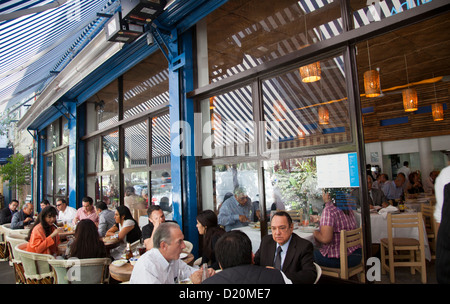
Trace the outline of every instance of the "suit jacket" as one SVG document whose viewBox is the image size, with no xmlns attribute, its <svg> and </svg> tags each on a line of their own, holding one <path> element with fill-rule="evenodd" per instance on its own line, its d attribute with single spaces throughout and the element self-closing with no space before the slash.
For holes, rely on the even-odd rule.
<svg viewBox="0 0 450 304">
<path fill-rule="evenodd" d="M 313 244 L 293 233 L 285 258 L 282 269 L 283 273 L 295 284 L 313 284 L 316 278 L 316 269 L 313 263 Z M 273 266 L 274 258 L 275 258 L 276 244 L 271 235 L 266 235 L 262 240 L 259 250 L 256 252 L 254 260 L 256 265 L 267 266 Z"/>
<path fill-rule="evenodd" d="M 383 202 L 387 202 L 387 199 L 385 195 L 382 190 L 371 188 L 372 198 L 371 198 L 369 193 L 369 204 L 373 205 L 374 206 L 381 206 Z"/>
</svg>

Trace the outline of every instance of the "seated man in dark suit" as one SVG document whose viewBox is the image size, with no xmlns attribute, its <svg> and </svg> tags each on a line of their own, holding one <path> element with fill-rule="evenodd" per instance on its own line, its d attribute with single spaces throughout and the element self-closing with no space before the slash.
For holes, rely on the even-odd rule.
<svg viewBox="0 0 450 304">
<path fill-rule="evenodd" d="M 222 270 L 209 278 L 202 282 L 202 284 L 293 284 L 280 270 L 276 269 L 268 268 L 252 264 L 252 246 L 249 238 L 244 232 L 237 230 L 225 233 L 220 237 L 215 246 L 216 258 Z"/>
<path fill-rule="evenodd" d="M 373 182 L 372 178 L 369 176 L 367 176 L 367 184 L 369 195 L 369 201 L 370 209 L 374 209 L 374 206 L 379 206 L 383 208 L 389 206 L 388 200 L 387 199 L 383 191 L 379 189 L 372 188 Z"/>
<path fill-rule="evenodd" d="M 313 244 L 309 241 L 301 238 L 293 232 L 293 223 L 289 214 L 284 211 L 278 211 L 273 217 L 271 223 L 272 235 L 268 235 L 263 238 L 259 249 L 255 255 L 255 264 L 263 266 L 269 266 L 280 269 L 295 284 L 313 284 L 316 278 L 316 269 L 313 263 Z M 281 248 L 281 252 L 277 254 L 278 248 Z"/>
<path fill-rule="evenodd" d="M 16 200 L 11 200 L 8 206 L 0 211 L 0 225 L 11 223 L 13 215 L 18 211 L 17 209 L 19 205 L 19 202 Z"/>
</svg>

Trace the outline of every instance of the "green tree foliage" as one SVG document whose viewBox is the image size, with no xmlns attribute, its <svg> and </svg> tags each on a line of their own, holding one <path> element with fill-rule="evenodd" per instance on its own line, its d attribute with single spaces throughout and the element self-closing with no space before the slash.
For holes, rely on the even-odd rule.
<svg viewBox="0 0 450 304">
<path fill-rule="evenodd" d="M 29 177 L 31 172 L 30 165 L 26 163 L 24 156 L 19 153 L 13 155 L 8 158 L 8 163 L 0 167 L 0 176 L 2 176 L 3 180 L 10 180 L 10 189 L 17 191 L 17 195 L 21 195 L 23 190 L 23 186 L 28 184 L 27 177 Z"/>
</svg>

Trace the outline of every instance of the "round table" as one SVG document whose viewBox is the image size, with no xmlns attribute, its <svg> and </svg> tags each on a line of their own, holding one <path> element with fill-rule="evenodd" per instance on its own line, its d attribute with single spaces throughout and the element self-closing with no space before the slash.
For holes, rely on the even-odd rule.
<svg viewBox="0 0 450 304">
<path fill-rule="evenodd" d="M 121 266 L 117 266 L 111 263 L 109 266 L 110 276 L 115 280 L 121 282 L 125 282 L 129 281 L 133 270 L 134 266 L 129 263 L 127 263 Z M 192 265 L 194 261 L 194 255 L 190 252 L 187 257 L 181 260 L 187 263 L 188 265 L 192 266 Z"/>
</svg>

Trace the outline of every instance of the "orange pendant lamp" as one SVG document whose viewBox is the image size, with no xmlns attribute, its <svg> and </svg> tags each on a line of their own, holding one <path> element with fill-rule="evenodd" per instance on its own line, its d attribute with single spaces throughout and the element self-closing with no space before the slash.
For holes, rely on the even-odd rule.
<svg viewBox="0 0 450 304">
<path fill-rule="evenodd" d="M 329 124 L 329 112 L 327 108 L 322 106 L 318 108 L 319 123 L 320 125 L 324 125 Z"/>
<path fill-rule="evenodd" d="M 410 112 L 417 111 L 418 109 L 418 102 L 417 91 L 412 88 L 408 88 L 403 90 L 402 91 L 403 104 L 405 112 Z"/>
<path fill-rule="evenodd" d="M 305 139 L 305 133 L 299 126 L 297 133 L 297 139 Z"/>
<path fill-rule="evenodd" d="M 369 71 L 364 72 L 364 85 L 365 93 L 366 97 L 370 97 L 370 98 L 379 96 L 381 94 L 380 79 L 378 70 L 372 70 L 371 67 L 369 44 L 367 40 L 368 59 L 369 65 Z"/>
<path fill-rule="evenodd" d="M 435 103 L 433 104 L 432 105 L 432 112 L 433 120 L 436 121 L 442 121 L 444 118 L 443 104 L 441 103 Z"/>
<path fill-rule="evenodd" d="M 403 104 L 405 112 L 410 112 L 417 111 L 418 107 L 418 100 L 417 91 L 414 89 L 409 87 L 409 81 L 408 70 L 407 65 L 406 54 L 404 55 L 406 68 L 407 80 L 408 88 L 403 90 L 402 89 L 402 94 Z"/>
<path fill-rule="evenodd" d="M 377 70 L 369 70 L 364 73 L 364 83 L 365 93 L 366 97 L 376 97 L 380 95 L 381 95 L 380 91 L 380 79 L 379 74 Z"/>
<path fill-rule="evenodd" d="M 309 83 L 317 81 L 321 79 L 321 70 L 320 61 L 309 64 L 308 65 L 300 67 L 299 69 L 302 81 L 302 82 Z"/>
</svg>

